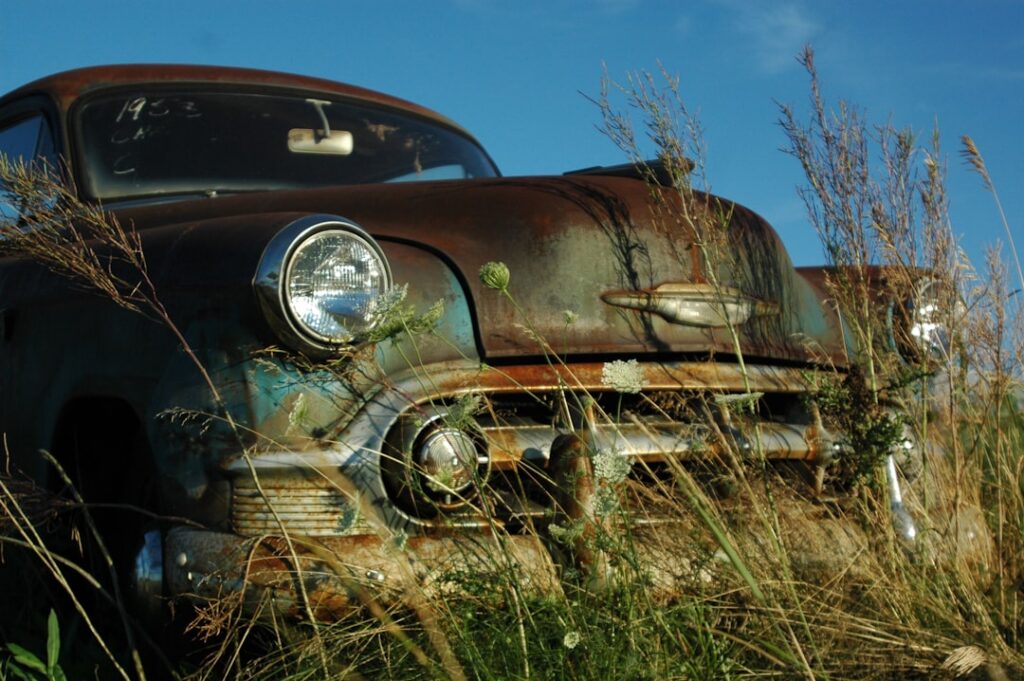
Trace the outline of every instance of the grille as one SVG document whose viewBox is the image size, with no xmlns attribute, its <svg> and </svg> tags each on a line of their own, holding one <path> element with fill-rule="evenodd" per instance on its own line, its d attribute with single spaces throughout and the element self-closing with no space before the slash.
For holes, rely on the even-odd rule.
<svg viewBox="0 0 1024 681">
<path fill-rule="evenodd" d="M 552 451 L 572 432 L 584 438 L 592 449 L 628 458 L 634 463 L 629 486 L 635 489 L 631 496 L 658 496 L 654 492 L 671 488 L 669 459 L 684 463 L 691 473 L 714 480 L 721 471 L 723 446 L 742 458 L 762 455 L 774 461 L 814 461 L 833 445 L 833 438 L 813 419 L 798 396 L 793 394 L 721 395 L 695 392 L 665 391 L 631 395 L 595 392 L 580 397 L 567 392 L 536 395 L 497 394 L 488 397 L 474 424 L 485 441 L 493 470 L 484 490 L 494 512 L 513 525 L 551 513 L 553 498 L 558 495 L 551 468 Z M 429 503 L 392 494 L 393 501 L 428 523 L 471 522 L 480 507 L 448 512 Z"/>
<path fill-rule="evenodd" d="M 341 490 L 331 487 L 321 478 L 272 479 L 268 477 L 260 480 L 264 495 L 260 494 L 252 478 L 242 477 L 234 481 L 231 519 L 234 530 L 241 535 L 252 536 L 281 533 L 278 517 L 288 532 L 309 536 L 328 535 L 363 534 L 372 531 L 360 513 L 357 505 Z M 277 517 L 270 510 L 269 500 Z"/>
<path fill-rule="evenodd" d="M 583 399 L 558 401 L 553 397 L 545 402 L 524 403 L 521 399 L 499 396 L 492 401 L 488 410 L 478 416 L 477 423 L 487 442 L 494 465 L 510 467 L 521 461 L 543 466 L 550 458 L 552 445 L 559 436 L 572 432 L 589 432 L 593 447 L 619 452 L 633 458 L 655 461 L 668 456 L 683 460 L 700 458 L 715 447 L 711 421 L 716 422 L 719 431 L 728 436 L 739 451 L 758 449 L 769 459 L 812 460 L 819 456 L 822 443 L 811 418 L 797 397 L 790 395 L 758 395 L 745 402 L 742 410 L 735 409 L 740 397 L 655 392 L 641 395 L 594 393 L 586 397 L 594 403 L 591 423 L 583 416 Z"/>
</svg>

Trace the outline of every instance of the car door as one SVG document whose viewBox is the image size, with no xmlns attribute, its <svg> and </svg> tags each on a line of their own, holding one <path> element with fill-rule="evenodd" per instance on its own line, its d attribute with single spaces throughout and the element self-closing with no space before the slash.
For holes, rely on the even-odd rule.
<svg viewBox="0 0 1024 681">
<path fill-rule="evenodd" d="M 41 100 L 31 100 L 7 106 L 0 113 L 0 151 L 10 163 L 31 163 L 35 168 L 59 172 L 58 160 L 51 116 Z M 13 423 L 11 418 L 13 402 L 19 399 L 8 387 L 14 384 L 15 372 L 26 370 L 13 360 L 10 344 L 18 312 L 5 294 L 0 280 L 0 436 L 5 438 L 19 428 L 19 424 Z M 16 226 L 19 222 L 23 203 L 6 184 L 0 181 L 0 221 L 5 227 Z M 3 260 L 0 260 L 0 279 L 2 281 Z"/>
</svg>

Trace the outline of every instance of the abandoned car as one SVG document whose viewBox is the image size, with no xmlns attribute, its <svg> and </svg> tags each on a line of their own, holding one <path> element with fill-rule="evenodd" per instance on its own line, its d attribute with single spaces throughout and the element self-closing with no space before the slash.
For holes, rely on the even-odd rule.
<svg viewBox="0 0 1024 681">
<path fill-rule="evenodd" d="M 38 80 L 0 98 L 0 148 L 13 168 L 44 174 L 68 194 L 40 202 L 9 191 L 2 209 L 7 223 L 30 233 L 65 203 L 67 224 L 106 222 L 78 228 L 96 266 L 91 275 L 15 251 L 0 260 L 0 427 L 16 468 L 58 490 L 64 485 L 40 450 L 51 452 L 89 504 L 137 507 L 111 520 L 113 552 L 140 602 L 158 607 L 168 598 L 246 590 L 283 608 L 330 614 L 353 599 L 353 586 L 383 592 L 415 582 L 439 589 L 446 570 L 518 569 L 539 587 L 554 587 L 565 567 L 603 569 L 570 525 L 591 520 L 609 503 L 641 508 L 639 525 L 659 526 L 658 502 L 608 496 L 617 484 L 662 489 L 680 461 L 725 461 L 728 448 L 766 461 L 797 462 L 813 474 L 833 457 L 842 437 L 824 425 L 807 396 L 815 373 L 843 371 L 856 349 L 825 289 L 823 269 L 795 269 L 772 227 L 743 206 L 701 195 L 693 211 L 671 210 L 683 200 L 663 164 L 598 167 L 551 177 L 502 177 L 488 154 L 458 125 L 424 108 L 371 91 L 311 78 L 240 69 L 141 65 L 79 69 Z M 706 228 L 718 220 L 727 257 L 714 258 Z M 656 538 L 647 550 L 652 559 L 672 545 Z M 899 482 L 892 466 L 893 500 L 899 510 Z"/>
</svg>

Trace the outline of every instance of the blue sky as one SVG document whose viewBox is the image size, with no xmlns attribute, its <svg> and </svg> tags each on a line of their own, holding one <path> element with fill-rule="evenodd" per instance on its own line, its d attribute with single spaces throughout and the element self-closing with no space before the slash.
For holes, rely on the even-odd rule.
<svg viewBox="0 0 1024 681">
<path fill-rule="evenodd" d="M 971 258 L 980 260 L 985 246 L 1006 238 L 993 202 L 958 156 L 960 134 L 971 134 L 982 151 L 1003 201 L 1018 248 L 1024 243 L 1024 0 L 925 0 L 841 2 L 837 0 L 692 0 L 684 3 L 647 0 L 442 0 L 410 2 L 281 2 L 209 0 L 135 1 L 0 0 L 0 92 L 54 71 L 101 63 L 142 62 L 212 63 L 290 71 L 353 83 L 416 101 L 453 118 L 477 135 L 507 175 L 555 173 L 586 166 L 623 162 L 623 157 L 595 128 L 599 112 L 584 96 L 599 93 L 603 64 L 615 80 L 632 71 L 656 69 L 659 61 L 680 78 L 687 103 L 699 115 L 705 130 L 708 175 L 713 190 L 753 208 L 774 223 L 798 265 L 821 261 L 821 254 L 795 189 L 802 179 L 796 161 L 778 150 L 786 143 L 777 123 L 779 101 L 805 106 L 807 81 L 794 57 L 805 43 L 813 43 L 827 98 L 845 98 L 866 110 L 871 119 L 914 128 L 925 139 L 937 121 L 944 137 L 954 226 Z"/>
</svg>

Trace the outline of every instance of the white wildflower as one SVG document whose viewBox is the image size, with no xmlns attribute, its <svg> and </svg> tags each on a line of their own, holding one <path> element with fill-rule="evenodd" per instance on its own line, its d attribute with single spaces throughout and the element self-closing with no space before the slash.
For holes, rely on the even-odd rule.
<svg viewBox="0 0 1024 681">
<path fill-rule="evenodd" d="M 400 307 L 407 297 L 408 291 L 408 285 L 403 285 L 399 286 L 394 286 L 372 301 L 369 313 L 369 318 L 370 326 L 375 326 L 382 325 L 388 319 L 400 313 Z"/>
<path fill-rule="evenodd" d="M 291 409 L 288 414 L 288 427 L 287 431 L 290 433 L 301 429 L 308 422 L 308 410 L 305 393 L 299 393 L 294 401 Z"/>
<path fill-rule="evenodd" d="M 567 309 L 562 312 L 564 324 L 567 326 L 573 325 L 578 319 L 578 314 L 571 310 Z"/>
<path fill-rule="evenodd" d="M 594 453 L 592 458 L 594 475 L 598 479 L 613 485 L 623 482 L 630 472 L 633 462 L 630 457 L 623 455 L 620 451 L 608 449 L 601 449 Z"/>
<path fill-rule="evenodd" d="M 570 650 L 576 648 L 580 644 L 582 637 L 578 631 L 568 631 L 563 638 L 563 643 L 564 647 Z"/>
<path fill-rule="evenodd" d="M 628 360 L 617 360 L 605 363 L 602 369 L 602 384 L 622 393 L 639 393 L 645 385 L 645 379 L 643 369 L 635 359 Z"/>
<path fill-rule="evenodd" d="M 592 510 L 594 516 L 598 518 L 605 518 L 614 515 L 619 509 L 619 497 L 613 489 L 606 487 L 600 487 L 594 492 Z"/>
<path fill-rule="evenodd" d="M 466 426 L 474 415 L 484 410 L 485 406 L 484 398 L 480 394 L 474 393 L 467 393 L 462 396 L 453 404 L 449 408 L 444 420 L 445 425 L 449 427 L 456 427 L 460 428 Z"/>
</svg>

